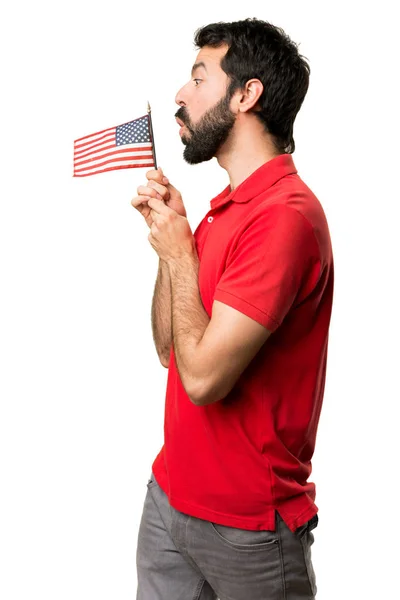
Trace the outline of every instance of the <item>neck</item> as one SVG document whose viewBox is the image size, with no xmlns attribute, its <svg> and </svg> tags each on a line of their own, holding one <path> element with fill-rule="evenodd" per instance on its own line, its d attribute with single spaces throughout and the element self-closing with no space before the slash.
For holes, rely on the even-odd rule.
<svg viewBox="0 0 400 600">
<path fill-rule="evenodd" d="M 245 129 L 237 130 L 233 129 L 228 139 L 221 147 L 216 155 L 219 165 L 227 171 L 229 177 L 231 190 L 233 190 L 252 174 L 256 170 L 265 163 L 279 155 L 279 153 L 273 145 L 270 136 L 262 130 L 261 132 L 260 126 L 253 124 L 253 126 Z"/>
</svg>

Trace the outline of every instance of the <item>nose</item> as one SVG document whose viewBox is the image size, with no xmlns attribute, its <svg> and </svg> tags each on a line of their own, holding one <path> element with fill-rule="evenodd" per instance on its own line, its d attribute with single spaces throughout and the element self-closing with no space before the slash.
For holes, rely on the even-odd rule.
<svg viewBox="0 0 400 600">
<path fill-rule="evenodd" d="M 175 97 L 175 103 L 179 105 L 180 106 L 185 106 L 185 90 L 186 84 L 180 88 Z"/>
</svg>

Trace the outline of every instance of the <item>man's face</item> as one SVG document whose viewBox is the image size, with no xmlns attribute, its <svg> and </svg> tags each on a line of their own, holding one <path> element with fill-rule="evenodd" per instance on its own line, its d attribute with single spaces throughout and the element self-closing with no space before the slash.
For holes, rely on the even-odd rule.
<svg viewBox="0 0 400 600">
<path fill-rule="evenodd" d="M 236 117 L 230 108 L 230 99 L 226 93 L 229 79 L 220 66 L 220 61 L 229 47 L 225 46 L 217 48 L 203 47 L 197 55 L 191 80 L 182 87 L 177 94 L 175 100 L 180 107 L 174 116 L 184 125 L 180 132 L 182 141 L 185 146 L 183 156 L 187 163 L 194 164 L 209 160 L 215 156 L 219 148 L 227 139 L 234 125 Z"/>
</svg>

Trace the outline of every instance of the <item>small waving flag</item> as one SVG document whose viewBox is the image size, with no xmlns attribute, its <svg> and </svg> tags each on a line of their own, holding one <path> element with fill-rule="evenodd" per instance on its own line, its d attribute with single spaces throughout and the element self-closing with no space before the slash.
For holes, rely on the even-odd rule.
<svg viewBox="0 0 400 600">
<path fill-rule="evenodd" d="M 156 166 L 154 143 L 152 128 L 150 106 L 147 115 L 126 123 L 85 136 L 74 141 L 74 177 L 81 177 L 118 169 Z"/>
</svg>

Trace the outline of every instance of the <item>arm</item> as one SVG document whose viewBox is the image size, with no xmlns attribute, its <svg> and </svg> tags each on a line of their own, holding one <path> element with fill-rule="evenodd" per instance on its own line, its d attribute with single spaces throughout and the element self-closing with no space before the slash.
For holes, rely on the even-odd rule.
<svg viewBox="0 0 400 600">
<path fill-rule="evenodd" d="M 168 265 L 164 260 L 160 259 L 157 278 L 153 298 L 151 316 L 153 337 L 158 355 L 161 363 L 164 367 L 168 368 L 169 364 L 169 357 L 172 340 L 171 325 L 171 298 L 170 279 Z"/>
<path fill-rule="evenodd" d="M 203 373 L 203 369 L 198 357 L 197 348 L 210 321 L 209 317 L 202 303 L 198 283 L 198 274 L 200 262 L 195 247 L 192 251 L 178 260 L 167 261 L 171 286 L 171 305 L 173 345 L 176 363 L 182 384 L 190 399 L 195 403 L 199 381 Z"/>
<path fill-rule="evenodd" d="M 319 278 L 320 268 L 319 248 L 312 228 L 305 218 L 293 208 L 274 204 L 261 215 L 255 214 L 241 236 L 225 270 L 218 282 L 215 292 L 211 320 L 205 311 L 200 298 L 198 283 L 198 258 L 192 253 L 178 260 L 168 261 L 171 283 L 172 315 L 172 325 L 175 357 L 183 386 L 194 404 L 202 406 L 218 401 L 229 393 L 244 370 L 270 336 L 279 326 L 287 314 L 313 290 Z"/>
<path fill-rule="evenodd" d="M 189 397 L 194 404 L 201 406 L 214 402 L 225 397 L 231 390 L 241 374 L 269 336 L 271 332 L 264 326 L 229 306 L 220 302 L 214 301 L 211 320 L 205 310 L 201 300 L 198 285 L 198 272 L 199 262 L 197 254 L 193 253 L 178 261 L 172 261 L 168 263 L 171 281 L 172 314 L 174 349 L 178 369 L 182 383 Z"/>
</svg>

